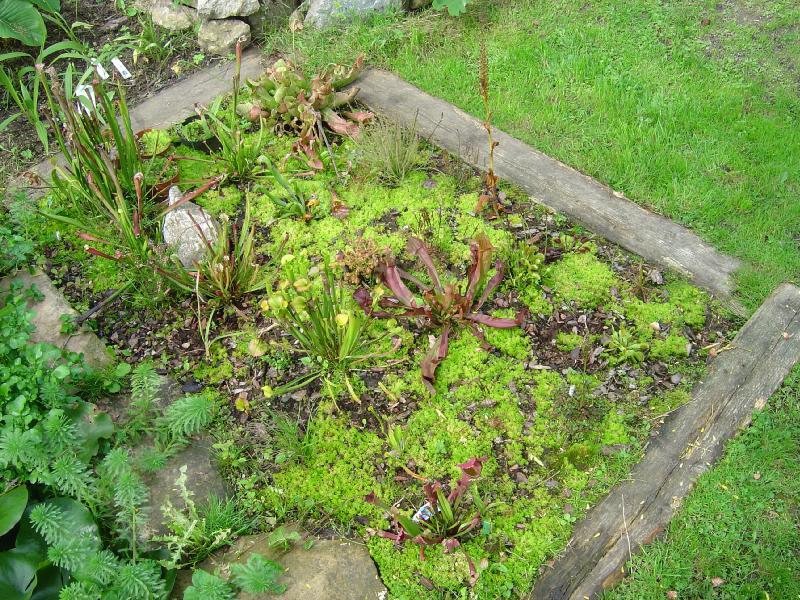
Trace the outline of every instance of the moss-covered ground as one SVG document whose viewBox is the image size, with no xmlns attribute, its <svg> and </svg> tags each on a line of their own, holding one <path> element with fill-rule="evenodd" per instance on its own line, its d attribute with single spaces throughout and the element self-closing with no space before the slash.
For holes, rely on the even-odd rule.
<svg viewBox="0 0 800 600">
<path fill-rule="evenodd" d="M 494 119 L 498 127 L 542 151 L 624 192 L 628 197 L 690 227 L 715 246 L 746 261 L 739 280 L 743 301 L 753 309 L 782 281 L 800 277 L 800 251 L 796 242 L 800 225 L 800 205 L 795 201 L 800 183 L 798 109 L 800 102 L 797 74 L 800 67 L 799 8 L 795 0 L 686 0 L 664 3 L 657 0 L 601 1 L 591 3 L 475 0 L 463 16 L 454 19 L 439 11 L 424 11 L 414 16 L 381 15 L 337 29 L 337 34 L 311 29 L 296 33 L 278 32 L 269 49 L 295 55 L 314 66 L 350 60 L 363 51 L 371 64 L 386 67 L 434 96 L 443 98 L 481 118 L 484 110 L 477 88 L 478 46 L 482 39 L 488 50 Z"/>
<path fill-rule="evenodd" d="M 247 202 L 256 225 L 256 257 L 273 279 L 267 292 L 246 297 L 217 313 L 210 338 L 202 343 L 194 300 L 153 297 L 147 285 L 130 293 L 134 311 L 100 316 L 95 325 L 126 357 L 147 358 L 186 381 L 219 389 L 230 398 L 228 412 L 215 428 L 217 454 L 239 500 L 270 525 L 298 519 L 311 528 L 329 528 L 346 535 L 363 537 L 393 598 L 448 597 L 521 598 L 532 585 L 540 566 L 563 548 L 576 521 L 631 468 L 663 415 L 686 401 L 692 385 L 702 374 L 706 351 L 727 342 L 730 326 L 710 299 L 684 281 L 657 270 L 537 206 L 515 189 L 503 189 L 508 209 L 499 215 L 474 213 L 481 189 L 481 180 L 444 167 L 445 159 L 423 146 L 416 167 L 392 188 L 361 167 L 360 147 L 351 141 L 337 145 L 332 158 L 338 167 L 314 175 L 295 158 L 286 159 L 292 141 L 271 135 L 264 150 L 304 200 L 313 200 L 310 219 L 287 216 L 273 199 L 287 193 L 271 176 L 235 186 L 225 185 L 196 199 L 214 217 L 237 220 Z M 349 372 L 331 370 L 305 388 L 285 394 L 272 391 L 315 366 L 267 308 L 284 280 L 302 281 L 329 264 L 345 290 L 346 314 L 362 311 L 350 297 L 358 285 L 378 296 L 388 293 L 373 269 L 388 255 L 410 274 L 428 283 L 429 276 L 407 248 L 412 235 L 428 244 L 434 265 L 446 282 L 462 283 L 470 265 L 470 241 L 484 235 L 506 267 L 503 280 L 480 311 L 495 318 L 527 313 L 520 326 L 506 329 L 481 328 L 486 345 L 465 326 L 454 327 L 448 353 L 436 372 L 433 394 L 424 386 L 420 365 L 437 331 L 421 319 L 370 319 L 366 331 L 374 357 Z M 459 464 L 485 456 L 486 462 L 475 489 L 488 504 L 479 529 L 461 539 L 461 549 L 448 554 L 440 543 L 426 548 L 424 561 L 414 543 L 397 544 L 375 533 L 391 527 L 386 513 L 363 499 L 370 491 L 410 515 L 423 504 L 422 482 L 437 480 L 449 489 L 459 476 Z M 129 276 L 103 257 L 86 262 L 66 230 L 50 246 L 51 272 L 68 274 L 65 285 L 73 296 L 117 288 Z M 221 169 L 208 157 L 179 147 L 181 183 L 188 189 Z M 479 573 L 474 589 L 469 589 L 470 561 Z M 114 329 L 130 318 L 133 329 Z"/>
<path fill-rule="evenodd" d="M 359 173 L 357 148 L 346 144 L 338 150 L 341 164 L 354 164 L 346 186 L 329 174 L 294 180 L 301 193 L 319 199 L 316 217 L 310 221 L 281 217 L 265 193 L 280 194 L 280 188 L 267 180 L 246 191 L 224 188 L 197 200 L 212 213 L 236 214 L 246 195 L 264 235 L 258 239 L 262 256 L 284 255 L 282 271 L 303 275 L 311 266 L 334 261 L 368 239 L 422 279 L 425 271 L 405 252 L 409 235 L 417 235 L 429 244 L 440 271 L 453 281 L 463 278 L 469 259 L 469 240 L 484 232 L 498 255 L 513 265 L 487 311 L 502 317 L 526 307 L 531 315 L 522 328 L 484 331 L 492 352 L 465 329 L 454 333 L 448 355 L 437 371 L 434 396 L 423 387 L 419 364 L 429 344 L 428 334 L 394 320 L 374 320 L 373 333 L 400 337 L 401 349 L 347 378 L 335 377 L 293 395 L 266 399 L 251 391 L 245 414 L 234 408 L 230 420 L 219 427 L 217 444 L 225 471 L 250 509 L 276 522 L 297 519 L 352 535 L 363 535 L 393 598 L 467 595 L 468 563 L 463 553 L 446 554 L 440 545 L 427 548 L 424 562 L 414 544 L 399 545 L 368 532 L 390 527 L 385 514 L 363 500 L 370 491 L 408 511 L 419 507 L 423 500 L 420 479 L 455 482 L 459 464 L 477 456 L 489 458 L 477 487 L 491 505 L 482 532 L 463 540 L 462 548 L 481 572 L 473 592 L 480 598 L 518 597 L 530 588 L 540 565 L 564 547 L 574 522 L 635 463 L 658 417 L 686 401 L 691 385 L 702 372 L 703 347 L 723 340 L 710 324 L 726 329 L 705 295 L 674 277 L 659 286 L 646 279 L 649 267 L 534 206 L 524 197 L 508 189 L 515 214 L 494 221 L 473 213 L 481 183 L 477 178 L 460 185 L 454 177 L 426 166 L 410 174 L 396 187 L 386 187 Z M 262 335 L 258 358 L 247 352 L 258 331 L 252 329 L 226 346 L 222 345 L 192 373 L 212 386 L 253 380 L 276 387 L 303 369 L 289 338 L 276 331 Z M 525 228 L 538 227 L 544 235 L 536 244 L 525 244 L 517 214 L 524 215 Z M 276 414 L 301 415 L 300 424 L 275 427 Z M 334 198 L 349 209 L 345 217 L 331 215 Z M 403 443 L 390 443 L 386 432 L 399 426 Z M 375 275 L 364 276 L 361 285 L 377 286 Z M 526 245 L 530 261 L 514 260 Z"/>
</svg>

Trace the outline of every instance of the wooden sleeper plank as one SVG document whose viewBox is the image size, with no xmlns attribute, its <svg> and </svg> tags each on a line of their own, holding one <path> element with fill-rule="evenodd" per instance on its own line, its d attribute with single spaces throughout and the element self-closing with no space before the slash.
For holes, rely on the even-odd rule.
<svg viewBox="0 0 800 600">
<path fill-rule="evenodd" d="M 778 287 L 741 330 L 732 343 L 733 349 L 722 353 L 712 361 L 705 379 L 695 387 L 692 400 L 677 411 L 662 425 L 661 433 L 652 440 L 643 459 L 632 471 L 630 480 L 620 484 L 578 524 L 566 552 L 537 582 L 531 597 L 537 600 L 579 600 L 593 597 L 621 580 L 626 560 L 642 545 L 649 543 L 663 531 L 698 478 L 721 456 L 726 441 L 750 423 L 752 411 L 763 408 L 769 398 L 800 358 L 800 289 L 789 284 Z M 625 519 L 623 523 L 623 498 Z"/>
<path fill-rule="evenodd" d="M 718 252 L 689 230 L 661 216 L 644 209 L 608 187 L 521 142 L 498 129 L 493 128 L 494 139 L 500 143 L 495 151 L 495 171 L 501 178 L 519 185 L 537 201 L 581 223 L 594 232 L 658 265 L 679 271 L 700 286 L 726 301 L 738 312 L 743 313 L 741 305 L 731 299 L 734 286 L 731 276 L 740 265 L 738 260 Z M 406 126 L 415 122 L 419 134 L 439 146 L 459 156 L 473 166 L 485 171 L 487 158 L 486 134 L 481 122 L 447 102 L 429 95 L 389 72 L 371 69 L 364 72 L 354 85 L 361 89 L 357 99 L 376 112 Z"/>
</svg>

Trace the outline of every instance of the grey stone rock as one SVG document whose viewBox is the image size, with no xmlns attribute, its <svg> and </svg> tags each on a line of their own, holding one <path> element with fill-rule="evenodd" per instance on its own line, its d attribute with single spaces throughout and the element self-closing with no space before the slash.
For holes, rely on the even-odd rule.
<svg viewBox="0 0 800 600">
<path fill-rule="evenodd" d="M 264 38 L 269 31 L 284 27 L 289 21 L 290 17 L 296 8 L 298 3 L 293 0 L 261 0 L 261 6 L 258 11 L 247 17 L 247 21 L 250 25 L 253 38 L 257 40 Z"/>
<path fill-rule="evenodd" d="M 311 0 L 304 24 L 319 27 L 326 27 L 340 17 L 344 17 L 376 11 L 385 11 L 389 9 L 403 9 L 403 0 Z"/>
<path fill-rule="evenodd" d="M 288 587 L 280 596 L 281 600 L 382 600 L 388 599 L 388 592 L 379 578 L 376 567 L 365 546 L 342 539 L 328 540 L 312 539 L 312 545 L 307 550 L 303 541 L 296 543 L 285 553 L 268 545 L 269 533 L 241 537 L 225 553 L 217 553 L 199 566 L 211 572 L 218 570 L 222 577 L 230 577 L 230 565 L 246 563 L 251 555 L 260 554 L 279 563 L 284 569 L 284 573 L 278 581 Z M 267 594 L 254 595 L 241 592 L 237 598 L 241 600 L 271 600 L 276 596 Z M 179 573 L 175 588 L 182 591 L 188 583 L 189 573 Z M 295 525 L 287 525 L 285 530 L 303 532 Z"/>
<path fill-rule="evenodd" d="M 198 0 L 197 5 L 197 11 L 200 16 L 207 19 L 224 19 L 229 17 L 246 16 L 250 15 L 258 11 L 260 7 L 258 0 Z"/>
<path fill-rule="evenodd" d="M 153 22 L 159 26 L 172 31 L 178 31 L 191 28 L 194 22 L 195 12 L 186 6 L 177 5 L 171 0 L 154 0 L 150 8 L 150 12 Z"/>
<path fill-rule="evenodd" d="M 207 242 L 213 244 L 217 238 L 219 226 L 212 216 L 199 206 L 191 202 L 186 202 L 170 212 L 165 216 L 163 224 L 163 234 L 164 240 L 173 250 L 184 267 L 191 268 L 203 260 L 207 250 Z M 182 195 L 180 189 L 176 186 L 172 186 L 169 191 L 169 202 L 170 206 L 179 201 Z M 198 230 L 198 226 L 202 230 L 202 235 Z"/>
<path fill-rule="evenodd" d="M 78 315 L 61 293 L 44 273 L 31 274 L 26 271 L 21 271 L 15 275 L 0 279 L 0 290 L 6 291 L 14 281 L 20 281 L 25 289 L 34 284 L 43 297 L 41 301 L 27 303 L 33 314 L 32 323 L 35 327 L 31 339 L 34 343 L 43 342 L 52 344 L 70 351 L 83 354 L 86 361 L 89 365 L 100 367 L 110 364 L 113 360 L 105 345 L 93 332 L 83 328 L 72 334 L 62 334 L 60 317 L 64 314 Z"/>
<path fill-rule="evenodd" d="M 198 44 L 203 50 L 212 54 L 222 55 L 226 55 L 234 51 L 238 39 L 243 38 L 243 45 L 247 45 L 251 38 L 251 33 L 250 26 L 242 21 L 231 19 L 226 20 L 213 20 L 202 23 L 198 32 Z"/>
<path fill-rule="evenodd" d="M 229 495 L 224 481 L 218 471 L 212 455 L 212 439 L 205 437 L 195 441 L 170 459 L 164 467 L 153 474 L 145 481 L 150 490 L 150 503 L 146 521 L 141 534 L 143 539 L 166 533 L 162 509 L 168 498 L 173 507 L 179 510 L 185 506 L 175 487 L 175 483 L 181 473 L 181 467 L 186 466 L 186 487 L 192 494 L 192 500 L 199 505 L 206 504 L 210 497 L 225 498 Z"/>
</svg>

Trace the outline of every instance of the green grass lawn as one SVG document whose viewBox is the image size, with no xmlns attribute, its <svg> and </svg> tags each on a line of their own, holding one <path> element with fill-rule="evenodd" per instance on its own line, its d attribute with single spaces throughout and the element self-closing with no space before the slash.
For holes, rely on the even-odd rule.
<svg viewBox="0 0 800 600">
<path fill-rule="evenodd" d="M 755 416 L 752 426 L 730 444 L 724 458 L 714 470 L 704 475 L 676 518 L 669 526 L 665 540 L 648 547 L 631 561 L 632 575 L 618 588 L 606 595 L 606 600 L 633 600 L 666 598 L 667 591 L 676 591 L 678 598 L 723 598 L 741 600 L 795 600 L 800 597 L 800 366 L 773 397 L 769 409 Z"/>
<path fill-rule="evenodd" d="M 739 276 L 741 299 L 753 309 L 779 282 L 800 278 L 800 5 L 794 0 L 745 0 L 713 1 L 603 0 L 596 2 L 504 0 L 475 2 L 466 16 L 456 19 L 430 11 L 406 20 L 384 15 L 335 33 L 303 32 L 273 40 L 275 46 L 317 64 L 351 59 L 359 52 L 366 52 L 369 64 L 385 66 L 430 93 L 439 96 L 478 116 L 482 112 L 475 69 L 480 38 L 488 45 L 496 125 L 550 155 L 610 185 L 632 199 L 686 225 L 721 250 L 741 258 L 746 263 Z"/>
<path fill-rule="evenodd" d="M 748 307 L 755 308 L 779 282 L 800 280 L 800 5 L 794 0 L 738 0 L 716 1 L 601 0 L 594 2 L 503 0 L 471 3 L 468 15 L 457 20 L 429 11 L 407 19 L 381 15 L 332 34 L 305 31 L 272 39 L 274 47 L 316 66 L 366 53 L 371 64 L 386 67 L 427 91 L 480 117 L 476 67 L 479 41 L 485 39 L 489 53 L 496 126 L 624 193 L 630 198 L 688 226 L 719 249 L 743 259 L 738 291 Z M 731 442 L 721 464 L 703 478 L 669 529 L 666 540 L 655 544 L 632 562 L 633 576 L 608 597 L 617 600 L 663 598 L 673 589 L 679 598 L 800 599 L 800 366 L 749 430 Z"/>
</svg>

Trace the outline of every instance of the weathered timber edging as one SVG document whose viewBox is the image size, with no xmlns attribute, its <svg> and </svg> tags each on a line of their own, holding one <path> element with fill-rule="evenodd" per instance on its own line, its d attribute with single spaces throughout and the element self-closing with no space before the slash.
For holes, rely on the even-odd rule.
<svg viewBox="0 0 800 600">
<path fill-rule="evenodd" d="M 134 129 L 170 127 L 194 113 L 195 104 L 208 105 L 219 96 L 231 91 L 235 65 L 235 61 L 224 61 L 226 62 L 205 68 L 166 88 L 131 109 L 131 121 Z M 260 48 L 252 47 L 242 53 L 241 74 L 242 82 L 249 78 L 255 78 L 263 72 L 262 60 L 266 57 Z"/>
<path fill-rule="evenodd" d="M 537 201 L 579 222 L 594 232 L 658 265 L 677 270 L 688 277 L 696 284 L 729 303 L 736 312 L 744 312 L 740 305 L 731 298 L 734 287 L 731 276 L 741 264 L 738 260 L 718 252 L 692 232 L 668 219 L 644 209 L 601 183 L 573 169 L 495 128 L 492 133 L 499 144 L 495 151 L 495 171 L 499 177 L 520 186 Z M 411 125 L 416 119 L 416 127 L 421 136 L 457 155 L 473 166 L 485 170 L 487 157 L 486 133 L 481 122 L 447 102 L 429 95 L 389 72 L 374 69 L 364 72 L 354 85 L 361 89 L 357 99 L 376 112 L 404 125 Z"/>
<path fill-rule="evenodd" d="M 131 122 L 134 130 L 149 128 L 167 128 L 193 114 L 196 104 L 208 105 L 217 97 L 230 91 L 235 67 L 235 61 L 226 61 L 205 68 L 164 89 L 130 109 Z M 263 71 L 262 60 L 264 56 L 259 48 L 254 47 L 245 51 L 242 56 L 241 73 L 242 81 L 259 76 Z M 45 186 L 49 185 L 50 176 L 56 164 L 64 166 L 63 156 L 58 154 L 46 159 L 30 169 L 42 179 Z M 12 182 L 8 189 L 29 188 L 29 196 L 36 196 L 42 189 L 29 185 L 27 180 L 18 178 L 17 182 Z"/>
<path fill-rule="evenodd" d="M 711 362 L 705 379 L 694 387 L 691 401 L 667 418 L 658 436 L 651 440 L 644 457 L 634 468 L 629 479 L 620 484 L 577 525 L 566 552 L 536 581 L 531 600 L 583 600 L 591 598 L 615 584 L 624 576 L 624 567 L 631 554 L 661 534 L 697 480 L 722 454 L 725 442 L 750 422 L 753 410 L 761 409 L 795 364 L 800 363 L 800 288 L 788 283 L 776 289 L 739 332 L 732 343 L 732 349 L 722 352 Z"/>
</svg>

